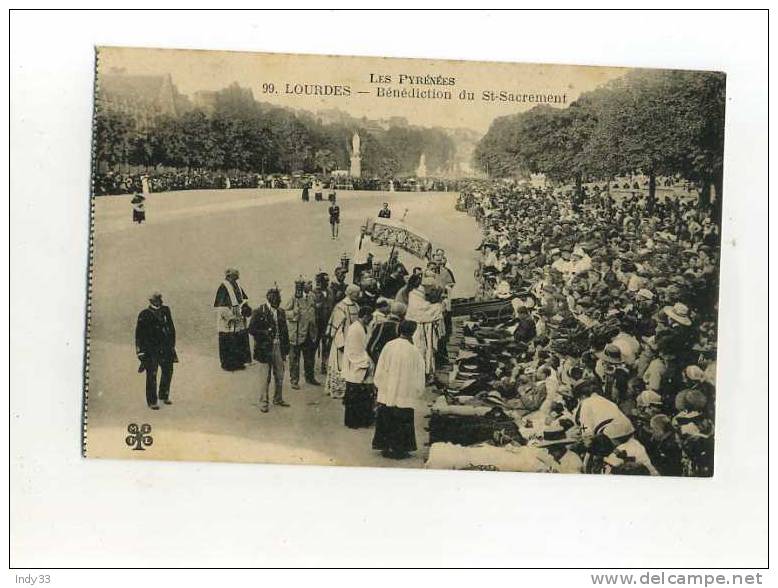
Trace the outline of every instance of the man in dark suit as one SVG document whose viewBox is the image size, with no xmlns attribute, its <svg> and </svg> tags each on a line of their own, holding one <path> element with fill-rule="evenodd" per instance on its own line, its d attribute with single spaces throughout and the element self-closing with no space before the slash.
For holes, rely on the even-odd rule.
<svg viewBox="0 0 778 588">
<path fill-rule="evenodd" d="M 169 307 L 163 304 L 161 292 L 154 292 L 149 299 L 149 306 L 141 311 L 138 316 L 135 334 L 137 356 L 140 362 L 139 372 L 146 371 L 146 398 L 148 406 L 155 411 L 159 409 L 159 400 L 168 405 L 172 403 L 169 397 L 173 371 L 173 363 L 178 361 L 175 348 L 176 338 L 175 328 Z M 161 377 L 157 391 L 157 371 L 161 369 Z"/>
<path fill-rule="evenodd" d="M 345 298 L 345 292 L 348 285 L 345 281 L 348 271 L 344 267 L 340 266 L 335 268 L 334 273 L 336 279 L 329 286 L 333 308 L 339 302 Z"/>
<path fill-rule="evenodd" d="M 378 215 L 379 218 L 391 218 L 391 211 L 389 207 L 388 203 L 384 202 L 381 210 L 379 210 Z"/>
<path fill-rule="evenodd" d="M 327 327 L 330 315 L 334 306 L 332 290 L 330 290 L 329 277 L 326 272 L 320 272 L 316 277 L 316 285 L 313 292 L 316 314 L 318 339 L 315 346 L 319 349 L 321 361 L 321 374 L 326 374 L 326 368 L 328 360 L 330 343 L 326 335 Z"/>
<path fill-rule="evenodd" d="M 261 305 L 253 311 L 248 329 L 255 341 L 254 354 L 254 359 L 259 362 L 260 386 L 260 410 L 265 413 L 269 411 L 269 387 L 272 372 L 275 388 L 273 402 L 275 406 L 286 407 L 290 405 L 283 400 L 282 389 L 286 359 L 289 353 L 290 345 L 287 322 L 284 310 L 280 308 L 281 300 L 280 291 L 276 288 L 271 288 L 266 295 L 267 303 Z"/>
</svg>

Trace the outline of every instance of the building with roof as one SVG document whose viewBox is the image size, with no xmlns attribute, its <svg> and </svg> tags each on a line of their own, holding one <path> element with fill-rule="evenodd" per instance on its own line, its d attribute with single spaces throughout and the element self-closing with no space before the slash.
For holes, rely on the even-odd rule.
<svg viewBox="0 0 778 588">
<path fill-rule="evenodd" d="M 162 75 L 128 75 L 122 72 L 111 72 L 100 76 L 97 92 L 97 99 L 99 107 L 109 111 L 125 114 L 134 120 L 139 129 L 149 128 L 160 116 L 177 116 L 191 107 L 189 101 L 185 95 L 179 93 L 170 74 Z"/>
</svg>

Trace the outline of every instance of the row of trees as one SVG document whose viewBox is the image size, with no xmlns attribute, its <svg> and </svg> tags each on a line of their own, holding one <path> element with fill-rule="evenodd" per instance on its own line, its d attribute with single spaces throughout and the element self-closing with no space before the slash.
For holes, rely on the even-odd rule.
<svg viewBox="0 0 778 588">
<path fill-rule="evenodd" d="M 693 182 L 699 189 L 701 206 L 711 204 L 711 188 L 715 189 L 716 203 L 720 205 L 722 192 L 725 94 L 725 77 L 722 73 L 656 70 L 637 70 L 581 96 L 566 109 L 538 106 L 526 112 L 496 119 L 477 147 L 474 155 L 476 164 L 490 175 L 496 177 L 520 176 L 529 173 L 544 173 L 550 180 L 575 183 L 579 191 L 583 181 L 609 181 L 617 176 L 638 173 L 646 174 L 649 180 L 648 204 L 653 207 L 656 196 L 656 177 L 661 176 L 679 176 Z"/>
<path fill-rule="evenodd" d="M 160 166 L 221 171 L 237 170 L 261 173 L 322 172 L 349 166 L 351 136 L 356 129 L 362 140 L 362 169 L 365 174 L 385 177 L 415 173 L 421 154 L 425 153 L 428 170 L 444 172 L 454 163 L 455 144 L 444 130 L 402 126 L 387 129 L 366 128 L 368 121 L 354 119 L 325 125 L 311 115 L 259 103 L 235 86 L 217 92 L 213 106 L 205 110 L 195 108 L 177 116 L 160 116 L 149 126 L 141 127 L 132 117 L 107 107 L 98 109 L 95 127 L 96 159 L 104 168 L 115 169 L 122 164 L 150 168 Z"/>
</svg>

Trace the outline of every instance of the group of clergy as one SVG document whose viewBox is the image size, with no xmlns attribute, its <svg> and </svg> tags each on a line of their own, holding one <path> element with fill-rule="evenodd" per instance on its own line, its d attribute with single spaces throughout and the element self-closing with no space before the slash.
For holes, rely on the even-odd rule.
<svg viewBox="0 0 778 588">
<path fill-rule="evenodd" d="M 279 288 L 271 288 L 267 293 L 267 302 L 254 309 L 250 307 L 236 268 L 228 268 L 215 298 L 221 367 L 227 371 L 242 370 L 254 360 L 260 364 L 260 408 L 264 413 L 270 409 L 269 390 L 271 377 L 276 381 L 272 406 L 289 407 L 283 396 L 283 382 L 288 357 L 291 389 L 299 389 L 301 354 L 306 383 L 313 386 L 321 385 L 315 376 L 316 355 L 320 357 L 325 394 L 344 403 L 344 426 L 351 428 L 376 427 L 372 446 L 387 458 L 403 458 L 416 449 L 414 421 L 414 409 L 441 361 L 445 361 L 446 340 L 450 332 L 450 294 L 455 282 L 443 250 L 434 251 L 425 268 L 415 267 L 409 274 L 393 250 L 386 265 L 391 271 L 381 273 L 382 279 L 376 280 L 373 270 L 370 236 L 364 226 L 355 240 L 352 283 L 347 283 L 348 262 L 336 268 L 332 283 L 324 271 L 316 275 L 315 284 L 302 278 L 296 281 L 294 296 L 282 306 Z M 378 217 L 389 218 L 391 213 L 386 202 Z M 254 354 L 251 353 L 250 337 L 254 339 Z"/>
<path fill-rule="evenodd" d="M 274 379 L 273 407 L 289 407 L 283 396 L 284 365 L 289 358 L 291 388 L 299 389 L 300 358 L 302 354 L 305 380 L 310 385 L 318 386 L 314 367 L 317 350 L 321 358 L 321 372 L 326 373 L 325 394 L 344 403 L 344 426 L 351 428 L 376 427 L 372 446 L 388 458 L 404 458 L 416 449 L 414 409 L 421 400 L 427 377 L 427 362 L 421 348 L 417 322 L 406 319 L 407 306 L 399 301 L 382 298 L 373 304 L 359 285 L 346 283 L 346 270 L 338 267 L 332 285 L 325 273 L 318 273 L 315 286 L 301 279 L 296 282 L 294 296 L 283 306 L 278 288 L 271 288 L 267 293 L 267 301 L 253 310 L 248 303 L 248 296 L 240 284 L 238 269 L 227 268 L 225 278 L 218 288 L 214 304 L 219 335 L 219 355 L 222 368 L 228 371 L 242 370 L 253 361 L 249 336 L 254 339 L 254 359 L 260 366 L 260 410 L 267 413 L 270 407 L 269 382 Z M 417 307 L 416 295 L 411 292 L 411 297 Z"/>
<path fill-rule="evenodd" d="M 425 389 L 425 364 L 423 354 L 413 342 L 418 323 L 405 319 L 406 307 L 402 302 L 382 300 L 376 309 L 355 303 L 359 293 L 359 286 L 351 285 L 347 288 L 347 296 L 340 305 L 347 308 L 355 307 L 356 317 L 347 327 L 330 323 L 342 335 L 342 339 L 334 339 L 330 357 L 330 368 L 328 372 L 328 393 L 335 398 L 343 397 L 344 409 L 344 425 L 350 428 L 370 427 L 375 421 L 375 431 L 372 443 L 373 449 L 380 450 L 384 457 L 398 459 L 408 457 L 416 448 L 414 417 L 416 407 L 421 400 Z"/>
</svg>

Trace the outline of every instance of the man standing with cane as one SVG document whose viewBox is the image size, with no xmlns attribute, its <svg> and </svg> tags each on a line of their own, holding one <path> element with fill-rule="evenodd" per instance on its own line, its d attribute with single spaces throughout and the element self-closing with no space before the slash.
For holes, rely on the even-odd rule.
<svg viewBox="0 0 778 588">
<path fill-rule="evenodd" d="M 284 310 L 280 308 L 281 298 L 279 289 L 275 287 L 267 291 L 267 303 L 261 305 L 253 311 L 248 330 L 255 340 L 254 357 L 259 363 L 260 395 L 260 408 L 263 413 L 267 413 L 269 409 L 269 390 L 271 373 L 274 379 L 275 390 L 273 402 L 275 406 L 286 407 L 290 405 L 283 400 L 282 390 L 286 358 L 289 352 L 289 339 L 286 319 Z"/>
<path fill-rule="evenodd" d="M 300 278 L 295 284 L 295 294 L 292 300 L 286 306 L 289 328 L 291 352 L 290 363 L 290 379 L 292 389 L 299 390 L 300 362 L 300 356 L 302 351 L 305 379 L 307 383 L 316 386 L 321 384 L 315 379 L 314 370 L 316 349 L 318 338 L 318 331 L 315 302 L 311 289 L 311 285 Z"/>
<path fill-rule="evenodd" d="M 173 363 L 178 362 L 175 346 L 176 342 L 176 332 L 169 307 L 163 304 L 161 292 L 154 292 L 149 298 L 149 306 L 141 311 L 138 316 L 135 334 L 137 356 L 140 362 L 139 372 L 146 371 L 146 398 L 148 406 L 153 410 L 159 410 L 159 400 L 168 405 L 172 404 L 169 395 L 173 372 Z M 161 369 L 161 377 L 157 391 L 157 371 Z"/>
</svg>

